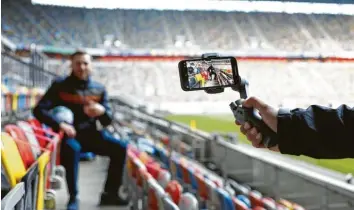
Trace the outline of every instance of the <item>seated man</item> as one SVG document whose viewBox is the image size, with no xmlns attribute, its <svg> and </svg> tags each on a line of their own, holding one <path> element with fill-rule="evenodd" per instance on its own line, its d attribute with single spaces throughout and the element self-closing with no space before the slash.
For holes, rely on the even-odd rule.
<svg viewBox="0 0 354 210">
<path fill-rule="evenodd" d="M 84 52 L 77 51 L 71 57 L 71 66 L 72 70 L 71 75 L 63 78 L 59 78 L 54 81 L 33 111 L 34 116 L 40 121 L 51 127 L 57 131 L 62 130 L 65 134 L 61 147 L 61 162 L 66 170 L 66 177 L 70 198 L 67 207 L 68 210 L 74 210 L 78 209 L 78 173 L 80 152 L 93 152 L 97 154 L 110 157 L 110 163 L 104 190 L 101 196 L 100 205 L 126 205 L 129 203 L 118 196 L 118 191 L 121 185 L 125 160 L 127 146 L 110 135 L 107 130 L 98 131 L 96 127 L 96 122 L 98 119 L 102 126 L 108 126 L 112 121 L 112 115 L 111 110 L 108 104 L 107 94 L 104 86 L 94 81 L 90 78 L 91 67 L 91 56 Z M 73 125 L 64 122 L 57 119 L 51 114 L 50 110 L 57 106 L 64 106 L 70 109 L 74 114 L 74 121 Z"/>
</svg>

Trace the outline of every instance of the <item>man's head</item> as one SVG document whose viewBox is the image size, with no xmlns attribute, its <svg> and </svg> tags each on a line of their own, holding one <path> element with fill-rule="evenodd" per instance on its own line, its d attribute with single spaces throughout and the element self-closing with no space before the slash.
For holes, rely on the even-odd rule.
<svg viewBox="0 0 354 210">
<path fill-rule="evenodd" d="M 81 80 L 87 80 L 90 74 L 91 74 L 92 68 L 91 56 L 87 53 L 83 51 L 77 51 L 71 55 L 71 62 L 72 74 L 76 77 Z"/>
</svg>

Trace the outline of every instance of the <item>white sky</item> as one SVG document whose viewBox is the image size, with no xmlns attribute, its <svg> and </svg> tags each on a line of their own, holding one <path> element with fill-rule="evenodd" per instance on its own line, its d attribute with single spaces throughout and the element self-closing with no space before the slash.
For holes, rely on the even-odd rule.
<svg viewBox="0 0 354 210">
<path fill-rule="evenodd" d="M 196 0 L 98 0 L 32 0 L 33 3 L 65 6 L 93 8 L 103 8 L 112 9 L 116 8 L 127 9 L 148 9 L 167 10 L 165 9 L 174 10 L 207 10 L 230 11 L 243 11 L 248 12 L 252 11 L 273 12 L 300 13 L 316 13 L 341 14 L 354 15 L 354 4 L 344 4 L 346 5 L 332 4 L 297 3 L 291 2 L 276 2 L 272 1 L 268 2 L 228 1 L 218 1 Z"/>
</svg>

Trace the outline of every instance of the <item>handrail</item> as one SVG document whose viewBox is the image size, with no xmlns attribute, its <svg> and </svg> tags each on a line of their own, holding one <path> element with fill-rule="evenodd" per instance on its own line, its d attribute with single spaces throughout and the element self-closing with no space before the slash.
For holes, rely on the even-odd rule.
<svg viewBox="0 0 354 210">
<path fill-rule="evenodd" d="M 1 200 L 1 210 L 10 210 L 15 209 L 15 208 L 21 201 L 25 194 L 25 187 L 23 182 L 20 182 Z"/>
<path fill-rule="evenodd" d="M 277 158 L 278 154 L 273 154 L 265 156 L 259 154 L 267 152 L 259 149 L 255 149 L 248 145 L 236 145 L 222 140 L 218 140 L 217 143 L 223 146 L 244 154 L 252 158 L 284 170 L 293 174 L 300 176 L 300 177 L 318 185 L 326 187 L 341 194 L 352 197 L 354 200 L 354 185 L 352 185 L 331 177 L 323 175 L 323 174 L 306 169 L 300 166 L 295 165 L 283 160 Z"/>
</svg>

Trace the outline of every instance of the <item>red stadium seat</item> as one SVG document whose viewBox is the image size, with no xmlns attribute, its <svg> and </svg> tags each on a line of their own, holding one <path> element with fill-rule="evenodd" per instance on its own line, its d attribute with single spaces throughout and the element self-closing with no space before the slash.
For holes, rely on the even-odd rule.
<svg viewBox="0 0 354 210">
<path fill-rule="evenodd" d="M 178 205 L 180 200 L 181 195 L 183 191 L 182 186 L 175 180 L 173 180 L 169 182 L 165 190 L 170 196 L 174 203 Z"/>
<path fill-rule="evenodd" d="M 190 164 L 187 162 L 181 162 L 180 166 L 182 171 L 182 175 L 183 181 L 185 184 L 189 185 L 191 184 L 191 180 L 190 180 L 188 168 Z"/>
<path fill-rule="evenodd" d="M 266 210 L 268 209 L 264 209 L 266 208 L 259 206 L 257 206 L 252 209 L 254 210 Z"/>
<path fill-rule="evenodd" d="M 16 144 L 17 146 L 23 162 L 27 170 L 35 161 L 36 160 L 31 148 L 31 146 L 25 134 L 22 129 L 15 125 L 6 125 L 5 127 L 5 131 L 13 138 L 20 141 L 16 141 Z"/>
<path fill-rule="evenodd" d="M 250 191 L 249 196 L 249 197 L 251 204 L 252 207 L 259 206 L 264 206 L 264 203 L 262 201 L 262 194 L 260 192 L 253 190 L 254 191 Z"/>
<path fill-rule="evenodd" d="M 32 118 L 27 121 L 27 122 L 34 127 L 38 128 L 42 128 L 42 124 L 36 119 L 34 118 Z M 37 134 L 44 135 L 45 135 L 44 131 L 40 130 L 36 131 L 39 133 Z"/>
<path fill-rule="evenodd" d="M 209 195 L 208 188 L 204 180 L 205 180 L 204 176 L 200 173 L 196 173 L 198 174 L 195 174 L 195 177 L 197 181 L 198 187 L 198 193 L 199 197 L 205 201 L 209 199 Z"/>
<path fill-rule="evenodd" d="M 160 165 L 161 164 L 159 164 L 155 162 L 151 162 L 147 164 L 146 163 L 146 168 L 149 173 L 151 174 L 154 179 L 157 179 L 160 171 L 162 169 Z"/>
</svg>

